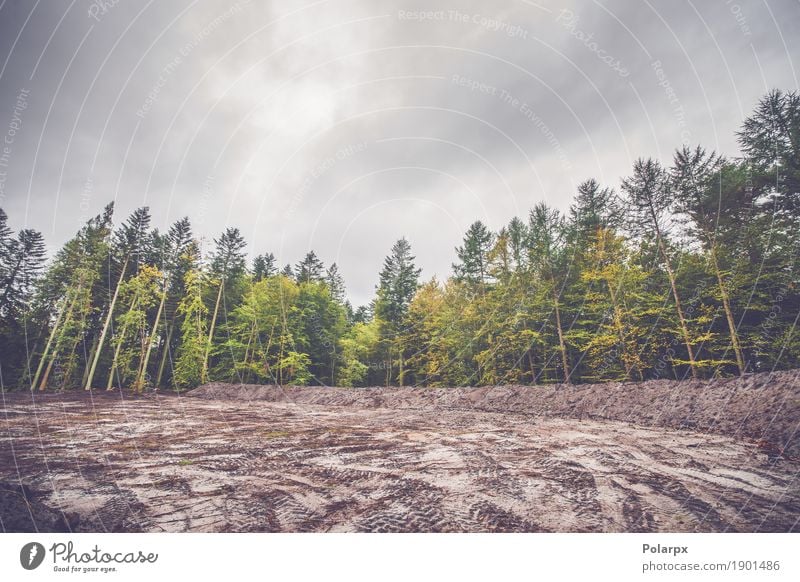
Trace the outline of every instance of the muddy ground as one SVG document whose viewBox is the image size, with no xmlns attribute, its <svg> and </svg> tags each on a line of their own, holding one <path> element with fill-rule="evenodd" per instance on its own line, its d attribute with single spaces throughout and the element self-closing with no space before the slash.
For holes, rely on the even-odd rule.
<svg viewBox="0 0 800 582">
<path fill-rule="evenodd" d="M 0 526 L 6 531 L 347 531 L 569 532 L 576 531 L 799 531 L 800 527 L 800 463 L 796 460 L 798 412 L 798 374 L 788 373 L 708 384 L 674 383 L 606 386 L 605 399 L 597 387 L 386 390 L 207 386 L 189 396 L 157 395 L 135 398 L 126 393 L 4 394 L 0 414 Z M 716 410 L 699 410 L 715 402 Z"/>
</svg>

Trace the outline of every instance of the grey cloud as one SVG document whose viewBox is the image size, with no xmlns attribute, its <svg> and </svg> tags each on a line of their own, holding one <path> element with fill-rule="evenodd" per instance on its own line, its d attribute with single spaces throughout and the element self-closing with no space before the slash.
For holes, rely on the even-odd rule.
<svg viewBox="0 0 800 582">
<path fill-rule="evenodd" d="M 250 2 L 233 0 L 144 4 L 122 0 L 91 19 L 91 1 L 37 4 L 8 0 L 0 10 L 0 59 L 9 61 L 0 80 L 0 133 L 6 133 L 20 88 L 31 90 L 20 131 L 15 135 L 1 203 L 15 225 L 42 229 L 51 245 L 59 245 L 110 199 L 117 198 L 118 220 L 138 205 L 149 203 L 159 228 L 186 214 L 207 242 L 228 224 L 242 227 L 254 253 L 270 251 L 293 263 L 309 248 L 341 266 L 355 303 L 369 301 L 382 258 L 395 238 L 408 235 L 426 276 L 446 277 L 463 230 L 476 217 L 497 228 L 541 199 L 565 210 L 577 183 L 590 176 L 616 187 L 636 156 L 668 157 L 683 139 L 736 155 L 735 131 L 761 94 L 771 88 L 797 89 L 795 62 L 800 11 L 796 2 L 622 2 L 424 1 Z M 419 11 L 431 13 L 429 19 L 412 18 Z M 11 45 L 28 19 L 13 52 Z"/>
</svg>

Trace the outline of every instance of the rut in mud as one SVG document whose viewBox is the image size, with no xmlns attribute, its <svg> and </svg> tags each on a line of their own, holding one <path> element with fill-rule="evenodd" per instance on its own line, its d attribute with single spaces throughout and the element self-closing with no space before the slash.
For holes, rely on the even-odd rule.
<svg viewBox="0 0 800 582">
<path fill-rule="evenodd" d="M 6 531 L 62 531 L 397 531 L 536 532 L 593 531 L 797 531 L 800 526 L 800 465 L 788 451 L 796 449 L 793 433 L 775 427 L 797 423 L 797 374 L 783 376 L 781 389 L 770 387 L 783 415 L 777 425 L 736 422 L 734 408 L 713 411 L 715 426 L 679 425 L 674 409 L 666 406 L 659 422 L 642 421 L 653 409 L 630 411 L 630 422 L 614 418 L 618 396 L 606 401 L 605 411 L 591 410 L 592 391 L 577 401 L 573 396 L 584 388 L 552 390 L 548 415 L 527 413 L 518 388 L 458 389 L 445 395 L 408 389 L 382 391 L 312 388 L 205 387 L 192 397 L 163 395 L 134 398 L 116 393 L 46 395 L 6 394 L 0 419 L 0 518 Z M 510 412 L 491 411 L 505 399 Z M 748 417 L 764 412 L 752 407 L 740 413 Z M 574 410 L 555 404 L 573 399 Z M 216 399 L 221 391 L 232 398 Z"/>
</svg>

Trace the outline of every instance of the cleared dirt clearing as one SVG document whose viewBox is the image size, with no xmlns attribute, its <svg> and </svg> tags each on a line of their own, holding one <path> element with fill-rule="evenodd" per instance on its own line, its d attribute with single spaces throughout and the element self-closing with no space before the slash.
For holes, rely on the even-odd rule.
<svg viewBox="0 0 800 582">
<path fill-rule="evenodd" d="M 800 464 L 747 437 L 599 419 L 584 409 L 574 418 L 536 416 L 518 411 L 506 414 L 439 404 L 389 407 L 374 400 L 370 406 L 324 404 L 166 396 L 132 399 L 125 394 L 57 395 L 6 394 L 0 418 L 0 518 L 5 531 L 31 530 L 35 519 L 40 530 L 117 531 L 796 531 L 800 517 Z M 310 394 L 297 400 L 320 398 L 325 389 L 297 389 L 288 392 Z M 199 391 L 210 396 L 221 387 Z"/>
</svg>

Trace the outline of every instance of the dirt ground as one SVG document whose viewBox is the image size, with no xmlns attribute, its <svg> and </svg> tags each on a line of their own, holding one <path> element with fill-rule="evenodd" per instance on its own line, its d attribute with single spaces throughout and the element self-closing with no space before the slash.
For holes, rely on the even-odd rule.
<svg viewBox="0 0 800 582">
<path fill-rule="evenodd" d="M 616 385 L 601 399 L 595 388 L 394 389 L 388 390 L 207 386 L 190 396 L 154 395 L 136 398 L 121 393 L 0 394 L 0 525 L 4 531 L 271 531 L 466 532 L 797 531 L 800 527 L 800 464 L 793 455 L 798 420 L 798 375 L 745 379 L 706 387 L 716 393 L 696 394 L 691 406 L 675 396 L 700 388 L 692 384 Z M 634 390 L 641 401 L 621 417 L 623 395 Z M 772 404 L 772 422 L 757 404 L 756 391 Z M 711 400 L 727 406 L 702 413 L 696 407 Z"/>
</svg>

